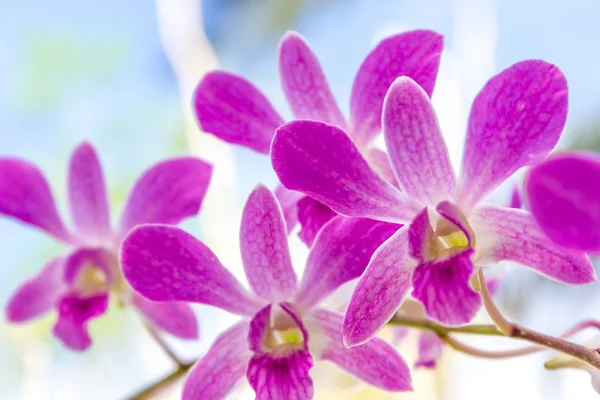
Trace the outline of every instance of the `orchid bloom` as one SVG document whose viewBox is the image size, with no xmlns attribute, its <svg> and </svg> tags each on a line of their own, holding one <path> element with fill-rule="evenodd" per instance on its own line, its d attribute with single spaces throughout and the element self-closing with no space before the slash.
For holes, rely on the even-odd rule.
<svg viewBox="0 0 600 400">
<path fill-rule="evenodd" d="M 336 103 L 318 59 L 307 43 L 299 34 L 292 32 L 285 35 L 281 41 L 279 49 L 279 69 L 282 88 L 295 117 L 326 122 L 345 130 L 356 145 L 376 168 L 390 180 L 394 179 L 385 154 L 380 150 L 369 147 L 370 142 L 381 130 L 381 112 L 385 93 L 396 77 L 406 75 L 418 82 L 430 96 L 433 91 L 437 75 L 443 43 L 442 36 L 432 31 L 416 30 L 389 37 L 378 44 L 362 63 L 354 80 L 350 101 L 350 117 L 347 121 Z M 212 134 L 227 142 L 240 145 L 264 154 L 268 154 L 274 131 L 285 122 L 263 94 L 248 81 L 238 76 L 221 71 L 214 71 L 205 76 L 196 89 L 194 102 L 196 115 L 202 130 Z M 278 187 L 276 194 L 282 206 L 289 232 L 299 221 L 302 227 L 299 236 L 309 247 L 322 226 L 337 214 L 324 204 L 310 197 Z"/>
<path fill-rule="evenodd" d="M 219 336 L 205 356 L 198 361 L 189 374 L 183 390 L 183 399 L 223 399 L 245 374 L 258 399 L 280 400 L 295 399 L 300 400 L 313 398 L 313 384 L 309 373 L 315 359 L 329 360 L 364 382 L 391 391 L 411 390 L 410 372 L 404 361 L 389 344 L 377 338 L 362 346 L 347 350 L 342 341 L 342 314 L 319 307 L 322 301 L 344 283 L 357 277 L 362 273 L 375 249 L 398 229 L 398 225 L 366 219 L 351 219 L 337 217 L 328 222 L 318 235 L 310 252 L 303 277 L 299 283 L 291 264 L 284 218 L 275 196 L 263 186 L 258 186 L 250 196 L 243 212 L 240 235 L 242 261 L 252 292 L 247 291 L 203 243 L 178 228 L 162 225 L 144 225 L 136 228 L 124 239 L 121 254 L 124 276 L 135 290 L 154 301 L 187 301 L 211 305 L 241 316 L 242 320 Z"/>
<path fill-rule="evenodd" d="M 528 172 L 525 182 L 527 200 L 533 214 L 543 231 L 557 244 L 565 247 L 596 254 L 600 253 L 600 158 L 597 154 L 580 152 L 572 152 L 553 155 L 546 161 L 534 167 Z"/>
<path fill-rule="evenodd" d="M 288 189 L 301 191 L 323 202 L 340 214 L 406 224 L 375 252 L 350 301 L 344 321 L 344 340 L 349 347 L 366 342 L 381 329 L 399 308 L 412 286 L 412 296 L 423 303 L 429 317 L 445 325 L 461 325 L 469 322 L 482 305 L 480 295 L 471 285 L 477 266 L 488 265 L 504 260 L 516 262 L 561 283 L 582 284 L 596 281 L 595 272 L 585 253 L 558 248 L 542 232 L 529 212 L 524 210 L 481 204 L 482 199 L 521 167 L 543 160 L 558 141 L 566 119 L 567 107 L 567 86 L 563 74 L 554 66 L 543 61 L 531 60 L 517 63 L 491 79 L 477 96 L 471 109 L 460 178 L 456 180 L 431 102 L 426 92 L 409 77 L 400 77 L 391 86 L 384 101 L 382 125 L 388 154 L 402 192 L 389 184 L 372 169 L 346 134 L 339 128 L 316 121 L 295 121 L 280 127 L 274 137 L 271 150 L 273 166 L 282 184 Z"/>
<path fill-rule="evenodd" d="M 111 229 L 107 197 L 103 174 L 97 154 L 91 145 L 84 142 L 75 149 L 70 159 L 68 175 L 68 196 L 75 232 L 68 230 L 60 218 L 49 186 L 41 171 L 29 162 L 13 158 L 0 158 L 0 213 L 41 229 L 66 245 L 69 251 L 49 261 L 38 274 L 21 285 L 10 299 L 6 309 L 7 320 L 16 323 L 25 322 L 56 309 L 59 316 L 52 332 L 68 347 L 77 351 L 83 351 L 91 345 L 88 322 L 106 312 L 111 293 L 122 304 L 130 304 L 141 313 L 152 326 L 182 338 L 198 338 L 196 317 L 188 305 L 181 303 L 156 303 L 139 296 L 126 285 L 121 275 L 117 254 L 121 240 L 131 228 L 141 223 L 154 222 L 177 224 L 183 219 L 198 212 L 212 174 L 212 167 L 203 161 L 190 157 L 175 158 L 160 163 L 145 172 L 132 188 L 117 230 Z"/>
</svg>

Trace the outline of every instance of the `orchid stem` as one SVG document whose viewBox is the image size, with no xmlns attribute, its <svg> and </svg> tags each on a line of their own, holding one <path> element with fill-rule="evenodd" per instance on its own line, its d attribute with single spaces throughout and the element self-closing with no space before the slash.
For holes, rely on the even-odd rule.
<svg viewBox="0 0 600 400">
<path fill-rule="evenodd" d="M 147 331 L 154 340 L 164 352 L 176 365 L 176 366 L 180 367 L 187 364 L 181 362 L 178 357 L 170 348 L 159 335 L 154 328 L 147 324 L 145 326 Z"/>
<path fill-rule="evenodd" d="M 143 400 L 158 399 L 160 395 L 166 391 L 181 378 L 184 376 L 194 363 L 188 364 L 179 364 L 176 370 L 160 380 L 152 384 L 126 399 L 130 400 Z"/>
</svg>

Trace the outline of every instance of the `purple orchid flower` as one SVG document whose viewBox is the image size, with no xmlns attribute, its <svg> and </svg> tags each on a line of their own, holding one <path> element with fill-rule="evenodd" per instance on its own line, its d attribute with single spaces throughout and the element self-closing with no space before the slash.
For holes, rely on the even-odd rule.
<svg viewBox="0 0 600 400">
<path fill-rule="evenodd" d="M 212 166 L 198 159 L 190 157 L 175 158 L 160 163 L 146 171 L 133 187 L 117 229 L 111 229 L 107 196 L 101 165 L 93 146 L 84 142 L 75 149 L 70 160 L 68 176 L 68 192 L 70 209 L 75 227 L 74 234 L 67 229 L 60 218 L 49 186 L 41 171 L 29 162 L 13 158 L 0 158 L 0 213 L 41 229 L 69 247 L 68 253 L 54 258 L 45 265 L 39 274 L 22 284 L 10 299 L 6 309 L 7 320 L 16 323 L 26 322 L 56 308 L 58 316 L 53 332 L 67 347 L 81 352 L 91 345 L 88 322 L 106 312 L 111 294 L 122 304 L 130 304 L 141 313 L 152 326 L 182 338 L 198 338 L 198 330 L 195 315 L 189 306 L 183 303 L 156 303 L 144 298 L 130 289 L 121 276 L 117 256 L 120 241 L 131 228 L 141 223 L 154 222 L 177 224 L 183 219 L 197 213 L 207 189 L 212 172 Z"/>
<path fill-rule="evenodd" d="M 527 173 L 525 186 L 527 198 L 531 211 L 542 229 L 555 243 L 565 247 L 596 254 L 600 254 L 600 158 L 597 154 L 578 152 L 573 152 L 554 155 L 544 162 L 534 167 Z"/>
<path fill-rule="evenodd" d="M 362 157 L 355 145 L 341 129 L 324 123 L 312 121 L 295 121 L 280 127 L 274 136 L 271 152 L 274 169 L 285 188 L 303 192 L 323 202 L 340 214 L 352 217 L 363 217 L 406 224 L 375 252 L 350 301 L 344 323 L 344 340 L 350 346 L 363 343 L 373 337 L 398 309 L 411 287 L 413 296 L 424 304 L 427 314 L 433 319 L 448 325 L 468 324 L 481 305 L 480 295 L 470 285 L 477 266 L 492 264 L 502 260 L 513 261 L 560 282 L 571 284 L 583 284 L 596 281 L 595 271 L 585 253 L 558 248 L 542 232 L 528 211 L 478 203 L 520 167 L 543 160 L 558 141 L 566 119 L 567 107 L 567 86 L 563 74 L 554 66 L 543 61 L 531 60 L 515 64 L 491 79 L 475 99 L 470 116 L 460 179 L 456 180 L 431 102 L 426 92 L 409 77 L 400 77 L 391 85 L 384 103 L 382 125 L 388 153 L 402 192 L 381 178 Z"/>
<path fill-rule="evenodd" d="M 293 112 L 296 118 L 322 121 L 344 129 L 360 150 L 383 175 L 394 181 L 394 177 L 385 154 L 380 150 L 369 147 L 370 142 L 381 130 L 381 112 L 385 93 L 396 77 L 405 75 L 411 77 L 422 86 L 430 96 L 433 92 L 443 46 L 443 37 L 436 32 L 425 30 L 417 30 L 396 35 L 383 40 L 363 61 L 354 80 L 350 102 L 350 119 L 346 120 L 335 101 L 318 59 L 307 43 L 298 33 L 290 32 L 284 36 L 279 46 L 279 68 L 282 87 Z M 195 112 L 201 128 L 227 142 L 240 145 L 268 155 L 274 131 L 285 122 L 263 94 L 248 81 L 238 76 L 221 71 L 207 73 L 198 86 L 195 93 Z M 289 232 L 300 222 L 302 228 L 298 236 L 310 247 L 321 226 L 338 214 L 323 203 L 305 195 L 279 187 L 275 192 L 282 206 Z"/>
<path fill-rule="evenodd" d="M 184 386 L 183 400 L 223 399 L 245 374 L 258 399 L 280 400 L 313 398 L 313 385 L 309 372 L 315 359 L 328 360 L 365 382 L 390 391 L 411 390 L 410 372 L 404 361 L 389 344 L 377 338 L 362 346 L 347 350 L 342 341 L 342 315 L 322 308 L 318 304 L 342 284 L 360 276 L 375 249 L 398 229 L 398 225 L 366 219 L 332 218 L 319 233 L 310 252 L 303 277 L 299 283 L 291 264 L 283 215 L 275 196 L 263 186 L 258 186 L 249 197 L 243 213 L 240 235 L 242 260 L 252 293 L 247 291 L 204 244 L 178 228 L 162 225 L 146 225 L 135 228 L 124 240 L 121 253 L 124 276 L 136 290 L 154 301 L 189 301 L 211 305 L 242 316 L 242 320 L 217 338 L 209 351 L 192 369 Z"/>
</svg>

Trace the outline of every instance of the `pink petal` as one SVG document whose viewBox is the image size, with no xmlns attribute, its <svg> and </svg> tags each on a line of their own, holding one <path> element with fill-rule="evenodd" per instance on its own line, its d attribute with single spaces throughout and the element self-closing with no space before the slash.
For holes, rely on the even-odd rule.
<svg viewBox="0 0 600 400">
<path fill-rule="evenodd" d="M 353 217 L 363 217 L 396 222 L 410 220 L 416 209 L 401 193 L 375 173 L 364 159 L 354 144 L 344 131 L 324 123 L 312 121 L 294 121 L 279 127 L 273 140 L 271 152 L 273 167 L 283 185 L 288 189 L 300 191 L 324 203 L 340 214 Z"/>
<path fill-rule="evenodd" d="M 225 269 L 214 254 L 204 244 L 182 230 L 175 227 L 163 225 L 142 225 L 131 231 L 122 243 L 120 261 L 124 276 L 132 287 L 145 297 L 154 301 L 177 301 L 196 302 L 215 306 L 236 314 L 251 315 L 260 307 L 261 303 L 249 294 L 229 271 Z"/>
<path fill-rule="evenodd" d="M 455 177 L 450 161 L 448 151 L 439 127 L 436 115 L 428 96 L 422 88 L 409 77 L 399 77 L 391 86 L 385 99 L 383 109 L 383 129 L 387 150 L 400 187 L 402 191 L 426 204 L 432 205 L 444 200 L 452 199 L 455 191 Z"/>
<path fill-rule="evenodd" d="M 325 122 L 346 129 L 347 124 L 335 101 L 318 60 L 303 37 L 294 32 L 288 32 L 281 41 L 279 49 L 279 71 L 283 90 L 294 114 L 297 119 L 307 119 Z"/>
<path fill-rule="evenodd" d="M 210 133 L 229 143 L 242 145 L 261 153 L 268 154 L 272 138 L 275 131 L 284 122 L 266 97 L 248 81 L 238 76 L 221 71 L 213 71 L 204 76 L 195 91 L 194 104 L 197 119 L 203 131 Z"/>
<path fill-rule="evenodd" d="M 388 182 L 397 188 L 399 187 L 397 179 L 393 170 L 391 166 L 390 161 L 388 155 L 385 151 L 375 148 L 371 148 L 366 152 L 365 157 L 371 167 L 382 177 Z"/>
<path fill-rule="evenodd" d="M 577 285 L 591 283 L 596 281 L 596 273 L 588 257 L 582 252 L 561 248 L 554 243 L 540 230 L 531 213 L 519 209 L 490 206 L 482 206 L 476 211 L 477 225 L 481 227 L 481 232 L 477 235 L 486 241 L 486 246 L 479 256 L 482 263 L 487 261 L 496 262 L 504 260 L 516 262 L 552 279 L 562 283 Z"/>
<path fill-rule="evenodd" d="M 198 213 L 208 187 L 212 173 L 212 165 L 193 157 L 181 157 L 171 159 L 158 163 L 144 173 L 135 184 L 130 193 L 122 215 L 120 227 L 120 233 L 124 234 L 136 225 L 147 223 L 177 224 L 182 220 Z"/>
<path fill-rule="evenodd" d="M 531 169 L 526 179 L 527 200 L 533 215 L 544 232 L 557 244 L 577 250 L 596 253 L 600 252 L 600 158 L 596 155 L 584 153 L 566 153 L 552 157 L 543 163 Z"/>
<path fill-rule="evenodd" d="M 442 354 L 443 346 L 443 342 L 436 333 L 428 331 L 424 331 L 419 334 L 418 345 L 418 358 L 415 362 L 415 367 L 417 368 L 421 367 L 431 369 L 436 367 L 438 361 Z"/>
<path fill-rule="evenodd" d="M 256 400 L 286 400 L 290 399 L 305 400 L 312 399 L 314 390 L 312 381 L 309 372 L 313 365 L 313 359 L 308 349 L 308 333 L 299 318 L 288 305 L 280 304 L 284 311 L 292 317 L 305 336 L 302 348 L 280 349 L 270 350 L 266 349 L 263 342 L 268 330 L 271 326 L 271 305 L 267 305 L 257 313 L 251 321 L 248 336 L 250 347 L 255 353 L 249 362 L 246 374 L 249 384 L 256 391 Z"/>
<path fill-rule="evenodd" d="M 290 299 L 295 293 L 297 279 L 291 261 L 287 240 L 287 233 L 281 210 L 275 197 L 266 187 L 259 185 L 250 195 L 245 206 L 243 213 L 240 232 L 240 239 L 242 260 L 246 274 L 251 287 L 256 294 L 264 299 L 272 302 Z"/>
<path fill-rule="evenodd" d="M 282 209 L 282 210 L 286 224 L 287 232 L 290 233 L 295 227 L 298 222 L 298 213 L 297 204 L 299 200 L 305 197 L 305 195 L 299 192 L 289 190 L 280 185 L 278 185 L 274 193 Z"/>
<path fill-rule="evenodd" d="M 412 391 L 412 381 L 410 371 L 406 363 L 392 346 L 379 338 L 375 338 L 364 344 L 349 349 L 344 346 L 342 340 L 342 322 L 343 318 L 340 314 L 324 310 L 317 310 L 311 313 L 327 338 L 327 344 L 321 355 L 322 359 L 331 361 L 355 377 L 369 384 L 388 391 Z"/>
<path fill-rule="evenodd" d="M 195 314 L 188 304 L 176 302 L 154 302 L 145 298 L 137 293 L 133 293 L 132 300 L 133 304 L 137 309 L 154 327 L 180 338 L 187 339 L 198 339 L 198 325 Z"/>
<path fill-rule="evenodd" d="M 389 87 L 396 78 L 402 76 L 407 76 L 415 80 L 431 97 L 437 76 L 443 44 L 443 36 L 435 32 L 426 30 L 415 30 L 390 37 L 382 41 L 364 60 L 355 78 L 351 94 L 350 113 L 350 120 L 354 139 L 359 146 L 364 146 L 377 134 L 381 131 L 381 116 L 384 99 Z"/>
<path fill-rule="evenodd" d="M 107 238 L 111 231 L 109 213 L 109 209 L 104 178 L 101 165 L 97 155 L 91 144 L 84 142 L 75 149 L 70 159 L 68 177 L 68 186 L 69 202 L 73 221 L 80 235 L 93 239 Z"/>
<path fill-rule="evenodd" d="M 324 298 L 335 291 L 341 285 L 360 276 L 367 266 L 373 254 L 381 244 L 400 228 L 400 225 L 359 218 L 347 218 L 339 216 L 332 220 L 323 227 L 310 251 L 302 280 L 299 287 L 296 303 L 301 304 L 303 308 L 310 308 Z"/>
<path fill-rule="evenodd" d="M 192 368 L 187 377 L 183 389 L 182 400 L 219 399 L 226 398 L 229 393 L 244 375 L 249 360 L 251 356 L 247 342 L 248 322 L 242 321 L 227 330 L 218 337 L 212 345 L 210 349 Z"/>
<path fill-rule="evenodd" d="M 75 351 L 83 351 L 90 347 L 92 342 L 88 332 L 88 321 L 105 313 L 108 307 L 108 294 L 105 293 L 92 297 L 81 298 L 77 296 L 66 296 L 61 299 L 58 305 L 58 309 L 59 317 L 53 329 L 54 335 L 64 343 L 69 348 Z"/>
<path fill-rule="evenodd" d="M 545 158 L 558 142 L 566 120 L 568 103 L 567 94 L 567 84 L 564 76 L 556 66 L 537 60 L 527 60 L 511 66 L 489 81 L 475 99 L 471 111 L 462 165 L 459 195 L 461 208 L 468 209 L 473 206 L 521 167 L 535 163 Z"/>
<path fill-rule="evenodd" d="M 523 201 L 521 191 L 518 185 L 514 185 L 511 195 L 509 207 L 514 208 L 522 208 L 523 204 Z"/>
<path fill-rule="evenodd" d="M 301 240 L 310 248 L 319 232 L 324 225 L 338 214 L 326 205 L 308 196 L 306 196 L 297 202 L 297 208 L 298 218 L 302 228 L 298 234 Z"/>
<path fill-rule="evenodd" d="M 474 267 L 472 262 L 473 250 L 469 249 L 448 258 L 420 263 L 414 271 L 413 278 L 413 288 L 412 296 L 423 303 L 428 316 L 432 319 L 448 326 L 457 326 L 469 323 L 481 307 L 481 296 L 470 287 L 470 280 L 474 273 Z"/>
<path fill-rule="evenodd" d="M 71 237 L 62 222 L 58 213 L 53 196 L 46 180 L 41 171 L 34 165 L 25 161 L 11 158 L 1 158 L 0 163 L 0 213 L 37 227 L 66 242 L 70 242 Z"/>
<path fill-rule="evenodd" d="M 343 325 L 344 342 L 347 347 L 359 345 L 368 341 L 380 331 L 397 311 L 405 298 L 412 284 L 411 279 L 415 263 L 408 253 L 408 227 L 406 226 L 399 230 L 378 248 L 373 255 L 369 264 L 361 277 L 348 305 Z"/>
<path fill-rule="evenodd" d="M 6 309 L 6 317 L 8 321 L 15 323 L 25 322 L 42 315 L 52 309 L 65 287 L 62 280 L 64 263 L 62 257 L 55 257 L 44 266 L 40 273 L 22 284 L 15 292 L 9 300 Z"/>
</svg>

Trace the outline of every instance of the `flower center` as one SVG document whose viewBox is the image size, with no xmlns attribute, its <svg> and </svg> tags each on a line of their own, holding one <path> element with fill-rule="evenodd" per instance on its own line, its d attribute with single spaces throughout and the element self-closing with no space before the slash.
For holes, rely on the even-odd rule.
<svg viewBox="0 0 600 400">
<path fill-rule="evenodd" d="M 305 339 L 304 333 L 295 320 L 287 313 L 279 307 L 273 307 L 271 311 L 271 323 L 264 337 L 264 346 L 271 351 L 281 350 L 298 349 L 304 347 Z"/>
<path fill-rule="evenodd" d="M 109 282 L 108 277 L 104 271 L 90 263 L 82 266 L 75 279 L 73 288 L 80 294 L 86 296 L 92 296 L 96 294 L 103 293 L 107 291 L 109 287 Z"/>
</svg>

